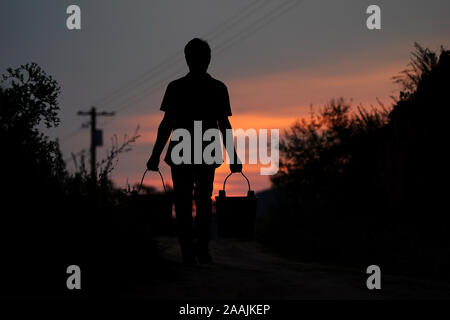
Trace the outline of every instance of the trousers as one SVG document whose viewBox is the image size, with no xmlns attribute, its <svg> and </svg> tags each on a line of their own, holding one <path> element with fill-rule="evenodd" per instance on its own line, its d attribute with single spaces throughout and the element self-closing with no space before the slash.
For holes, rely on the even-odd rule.
<svg viewBox="0 0 450 320">
<path fill-rule="evenodd" d="M 174 201 L 176 216 L 176 225 L 177 233 L 183 257 L 193 255 L 194 245 L 201 250 L 208 250 L 208 246 L 211 238 L 211 226 L 212 204 L 211 198 L 213 190 L 213 186 L 215 171 L 215 167 L 177 167 L 173 166 L 171 169 L 174 192 Z M 193 201 L 195 202 L 196 214 L 194 220 L 192 214 L 192 207 Z"/>
</svg>

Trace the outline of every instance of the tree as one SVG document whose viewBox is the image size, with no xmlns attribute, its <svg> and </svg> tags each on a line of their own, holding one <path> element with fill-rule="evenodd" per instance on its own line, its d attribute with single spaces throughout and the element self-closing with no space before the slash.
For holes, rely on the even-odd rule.
<svg viewBox="0 0 450 320">
<path fill-rule="evenodd" d="M 6 275 L 7 281 L 1 287 L 11 295 L 17 290 L 17 294 L 32 295 L 33 291 L 56 287 L 56 284 L 43 279 L 50 279 L 55 267 L 60 266 L 56 261 L 61 251 L 58 247 L 58 241 L 69 243 L 70 237 L 62 237 L 61 228 L 69 225 L 70 218 L 63 204 L 65 197 L 64 181 L 65 177 L 65 166 L 60 153 L 57 141 L 53 141 L 39 131 L 42 126 L 52 128 L 59 124 L 57 99 L 60 92 L 58 84 L 35 63 L 23 65 L 15 69 L 9 68 L 1 78 L 0 89 L 0 141 L 2 149 L 0 160 L 0 167 L 2 171 L 2 182 L 0 186 L 0 192 L 2 199 L 2 210 L 0 216 L 0 241 L 3 245 L 1 273 Z M 33 266 L 34 276 L 27 276 L 29 266 Z"/>
<path fill-rule="evenodd" d="M 444 277 L 450 261 L 450 238 L 448 234 L 450 219 L 445 211 L 447 195 L 444 177 L 448 176 L 448 152 L 446 148 L 450 139 L 448 127 L 450 104 L 450 51 L 442 49 L 439 54 L 416 44 L 409 65 L 393 80 L 400 85 L 400 91 L 390 110 L 383 107 L 370 110 L 361 107 L 354 113 L 344 100 L 333 101 L 324 107 L 319 114 L 295 123 L 284 136 L 280 144 L 281 158 L 280 173 L 272 178 L 275 189 L 281 197 L 278 206 L 274 211 L 274 217 L 283 216 L 274 232 L 284 245 L 288 243 L 302 252 L 308 252 L 316 258 L 333 257 L 347 263 L 356 258 L 358 263 L 366 263 L 375 259 L 387 267 Z"/>
<path fill-rule="evenodd" d="M 8 68 L 6 74 L 2 75 L 0 86 L 1 105 L 0 110 L 0 128 L 2 139 L 2 145 L 7 154 L 2 160 L 3 167 L 16 168 L 20 172 L 14 172 L 15 175 L 28 170 L 58 177 L 62 177 L 65 173 L 65 167 L 61 157 L 57 141 L 52 141 L 38 129 L 43 125 L 48 128 L 56 127 L 59 123 L 58 113 L 59 109 L 57 98 L 60 92 L 60 88 L 57 82 L 48 75 L 35 63 L 29 63 L 14 69 Z"/>
<path fill-rule="evenodd" d="M 300 120 L 294 123 L 281 139 L 280 146 L 281 159 L 279 173 L 272 178 L 273 185 L 278 188 L 282 188 L 284 194 L 290 195 L 288 198 L 298 202 L 295 206 L 307 207 L 322 206 L 329 200 L 340 193 L 338 186 L 344 181 L 344 172 L 351 164 L 356 155 L 354 151 L 361 147 L 361 139 L 386 124 L 388 112 L 384 107 L 368 110 L 360 106 L 356 112 L 352 112 L 350 103 L 342 99 L 333 100 L 316 114 L 312 110 L 309 118 Z M 309 210 L 298 210 L 305 213 Z"/>
</svg>

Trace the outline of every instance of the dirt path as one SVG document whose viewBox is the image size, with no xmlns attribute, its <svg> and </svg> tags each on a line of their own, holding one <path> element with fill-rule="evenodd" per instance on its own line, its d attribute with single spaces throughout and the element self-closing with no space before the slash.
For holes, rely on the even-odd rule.
<svg viewBox="0 0 450 320">
<path fill-rule="evenodd" d="M 382 275 L 382 289 L 370 291 L 365 287 L 366 277 L 365 270 L 347 270 L 320 265 L 303 263 L 276 256 L 257 243 L 253 242 L 243 242 L 235 240 L 216 240 L 212 242 L 211 249 L 214 259 L 214 263 L 207 266 L 191 267 L 183 267 L 180 263 L 180 255 L 176 238 L 161 238 L 157 240 L 164 249 L 164 258 L 168 261 L 167 266 L 170 278 L 162 276 L 152 283 L 141 284 L 136 287 L 132 295 L 153 299 L 185 300 L 208 299 L 335 299 L 386 299 L 394 298 L 398 299 L 419 298 L 450 298 L 450 287 L 438 284 Z"/>
</svg>

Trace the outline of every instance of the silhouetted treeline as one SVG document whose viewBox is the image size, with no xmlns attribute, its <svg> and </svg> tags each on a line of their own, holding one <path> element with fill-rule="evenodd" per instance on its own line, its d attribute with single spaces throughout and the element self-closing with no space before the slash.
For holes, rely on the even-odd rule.
<svg viewBox="0 0 450 320">
<path fill-rule="evenodd" d="M 132 224 L 137 209 L 132 197 L 122 190 L 115 188 L 109 178 L 119 155 L 129 150 L 129 146 L 138 138 L 137 133 L 120 143 L 116 140 L 105 159 L 98 163 L 99 176 L 95 180 L 87 173 L 84 154 L 74 158 L 77 170 L 72 174 L 68 173 L 57 143 L 42 133 L 43 127 L 50 129 L 59 125 L 59 116 L 58 96 L 60 92 L 59 84 L 34 63 L 8 70 L 2 77 L 0 88 L 0 134 L 2 153 L 0 159 L 1 176 L 0 193 L 1 197 L 0 234 L 2 253 L 0 272 L 1 276 L 0 297 L 36 297 L 89 298 L 118 296 L 120 289 L 129 284 L 134 276 L 143 278 L 144 272 L 151 272 L 158 264 L 156 248 L 151 236 L 137 232 L 138 226 Z M 66 268 L 73 264 L 80 266 L 82 273 L 82 288 L 80 292 L 66 290 Z M 150 216 L 152 208 L 148 208 Z"/>
<path fill-rule="evenodd" d="M 58 230 L 56 226 L 70 227 L 70 220 L 60 221 L 67 213 L 67 208 L 60 203 L 64 196 L 63 181 L 66 174 L 64 164 L 56 141 L 52 141 L 40 132 L 39 127 L 41 125 L 51 128 L 57 126 L 59 121 L 57 115 L 59 109 L 57 99 L 60 89 L 56 81 L 46 74 L 35 64 L 28 64 L 17 69 L 9 69 L 2 79 L 0 90 L 0 125 L 2 154 L 0 158 L 2 182 L 0 188 L 1 199 L 0 232 L 2 251 L 6 254 L 2 255 L 2 274 L 4 278 L 2 294 L 15 295 L 31 295 L 40 291 L 45 292 L 46 286 L 51 286 L 50 282 L 46 283 L 49 274 L 58 270 L 51 267 L 55 257 L 64 255 L 65 248 L 58 249 L 63 244 L 68 245 L 67 238 L 60 236 L 65 232 L 62 228 Z"/>
<path fill-rule="evenodd" d="M 359 106 L 356 112 L 352 110 L 350 104 L 342 99 L 332 101 L 316 114 L 312 114 L 310 118 L 295 123 L 285 135 L 281 143 L 281 170 L 272 180 L 279 204 L 273 208 L 274 214 L 265 228 L 264 240 L 289 253 L 312 259 L 326 260 L 349 265 L 360 265 L 379 264 L 386 271 L 399 273 L 432 276 L 444 276 L 450 265 L 450 225 L 446 197 L 446 179 L 449 163 L 446 147 L 449 141 L 448 116 L 450 105 L 450 52 L 443 49 L 437 54 L 416 44 L 409 68 L 393 79 L 403 87 L 392 108 L 379 107 L 368 109 Z"/>
</svg>

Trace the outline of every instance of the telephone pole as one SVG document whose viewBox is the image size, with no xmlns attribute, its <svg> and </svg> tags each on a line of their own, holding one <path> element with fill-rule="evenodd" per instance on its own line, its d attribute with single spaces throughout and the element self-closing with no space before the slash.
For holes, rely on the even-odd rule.
<svg viewBox="0 0 450 320">
<path fill-rule="evenodd" d="M 97 180 L 96 167 L 96 146 L 103 146 L 103 131 L 96 128 L 96 120 L 97 116 L 113 116 L 116 114 L 113 112 L 97 112 L 95 107 L 92 107 L 90 111 L 79 111 L 77 114 L 81 116 L 90 116 L 91 118 L 90 122 L 91 132 L 90 161 L 91 159 L 91 176 L 94 182 Z"/>
</svg>

